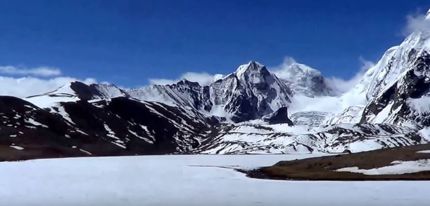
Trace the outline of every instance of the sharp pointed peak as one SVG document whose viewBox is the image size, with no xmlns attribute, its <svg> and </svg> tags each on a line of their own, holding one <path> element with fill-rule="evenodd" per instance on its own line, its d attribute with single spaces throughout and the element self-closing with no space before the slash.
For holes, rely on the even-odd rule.
<svg viewBox="0 0 430 206">
<path fill-rule="evenodd" d="M 257 61 L 253 60 L 252 60 L 248 62 L 248 65 L 255 65 L 256 66 L 263 67 L 265 66 Z"/>
<path fill-rule="evenodd" d="M 257 61 L 251 60 L 246 64 L 240 65 L 236 71 L 235 73 L 238 77 L 239 76 L 243 75 L 246 71 L 251 70 L 260 70 L 264 68 L 265 68 L 265 66 Z"/>
</svg>

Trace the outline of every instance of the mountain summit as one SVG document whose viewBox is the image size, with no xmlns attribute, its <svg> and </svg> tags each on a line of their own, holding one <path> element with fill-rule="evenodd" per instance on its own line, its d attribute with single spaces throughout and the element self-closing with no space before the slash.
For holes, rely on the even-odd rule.
<svg viewBox="0 0 430 206">
<path fill-rule="evenodd" d="M 263 65 L 254 61 L 252 61 L 247 64 L 241 65 L 235 72 L 228 75 L 224 78 L 217 81 L 210 85 L 211 102 L 212 102 L 214 106 L 212 110 L 216 115 L 220 110 L 225 112 L 229 118 L 236 122 L 245 121 L 260 118 L 263 116 L 271 113 L 282 107 L 285 107 L 289 105 L 291 92 L 289 88 Z"/>
</svg>

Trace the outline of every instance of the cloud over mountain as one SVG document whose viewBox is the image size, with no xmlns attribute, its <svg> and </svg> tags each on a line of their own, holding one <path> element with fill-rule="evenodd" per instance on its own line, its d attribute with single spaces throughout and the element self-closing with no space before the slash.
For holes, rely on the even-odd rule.
<svg viewBox="0 0 430 206">
<path fill-rule="evenodd" d="M 13 66 L 7 65 L 9 66 L 0 66 L 0 74 L 8 75 L 21 76 L 32 76 L 45 77 L 49 77 L 58 76 L 62 74 L 61 70 L 59 68 L 53 67 L 49 67 L 45 66 L 30 68 Z"/>
<path fill-rule="evenodd" d="M 155 85 L 153 84 L 162 85 L 172 84 L 176 83 L 181 80 L 185 79 L 193 82 L 197 82 L 201 85 L 208 85 L 217 80 L 222 78 L 224 76 L 221 74 L 211 74 L 204 72 L 200 73 L 194 72 L 187 72 L 183 74 L 178 78 L 176 79 L 159 79 L 155 78 L 153 79 L 149 79 L 150 84 Z"/>
</svg>

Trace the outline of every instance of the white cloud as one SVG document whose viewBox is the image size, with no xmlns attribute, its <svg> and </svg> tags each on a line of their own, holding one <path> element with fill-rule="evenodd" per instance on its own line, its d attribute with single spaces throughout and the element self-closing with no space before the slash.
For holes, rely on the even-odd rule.
<svg viewBox="0 0 430 206">
<path fill-rule="evenodd" d="M 221 74 L 211 74 L 203 72 L 201 73 L 192 72 L 188 72 L 181 75 L 180 78 L 176 79 L 149 79 L 150 84 L 155 85 L 153 84 L 160 85 L 164 85 L 177 83 L 179 81 L 185 79 L 189 81 L 196 82 L 197 82 L 201 85 L 208 85 L 219 79 L 220 79 L 224 76 Z"/>
<path fill-rule="evenodd" d="M 0 66 L 0 87 L 0 95 L 6 95 L 19 97 L 23 98 L 28 96 L 40 94 L 52 91 L 73 81 L 80 81 L 88 84 L 98 82 L 92 78 L 83 79 L 79 79 L 71 77 L 64 76 L 60 76 L 62 73 L 60 69 L 55 67 L 46 67 L 48 66 L 30 68 L 15 66 Z"/>
<path fill-rule="evenodd" d="M 0 66 L 0 74 L 10 75 L 23 76 L 32 76 L 45 77 L 49 77 L 58 76 L 62 74 L 61 70 L 57 68 L 53 67 L 46 67 L 46 66 L 31 68 L 20 67 L 12 66 Z"/>
<path fill-rule="evenodd" d="M 164 85 L 173 84 L 177 82 L 177 80 L 167 79 L 149 79 L 150 84 L 153 85 Z"/>
<path fill-rule="evenodd" d="M 359 60 L 361 63 L 361 67 L 358 73 L 355 74 L 352 78 L 348 79 L 344 79 L 336 77 L 327 78 L 327 82 L 328 86 L 334 90 L 338 95 L 342 94 L 348 91 L 353 87 L 359 83 L 368 69 L 374 66 L 375 64 L 374 62 L 367 60 L 360 56 Z"/>
<path fill-rule="evenodd" d="M 303 75 L 310 74 L 320 74 L 320 71 L 317 70 L 307 65 L 303 64 L 297 62 L 294 58 L 288 56 L 284 58 L 283 63 L 275 67 L 270 68 L 270 71 L 273 73 L 278 77 L 285 80 L 294 80 L 303 71 Z M 293 69 L 292 66 L 295 65 L 299 66 L 300 70 Z"/>
<path fill-rule="evenodd" d="M 428 11 L 427 15 L 411 15 L 407 16 L 407 24 L 405 28 L 405 35 L 408 35 L 414 32 L 422 32 L 424 35 L 429 36 L 430 36 L 430 9 L 429 12 Z"/>
<path fill-rule="evenodd" d="M 274 67 L 271 69 L 275 71 L 276 70 L 281 70 L 288 67 L 289 66 L 295 63 L 297 63 L 297 62 L 293 57 L 287 56 L 285 57 L 284 58 L 284 59 L 281 65 Z"/>
<path fill-rule="evenodd" d="M 23 77 L 19 78 L 0 76 L 0 95 L 6 95 L 19 97 L 23 98 L 32 95 L 45 93 L 56 89 L 67 84 L 72 81 L 81 81 L 85 83 L 95 83 L 97 80 L 90 78 L 82 80 L 70 77 L 58 77 L 47 79 L 40 78 L 34 77 Z"/>
<path fill-rule="evenodd" d="M 281 65 L 280 65 L 270 68 L 271 72 L 272 72 L 278 77 L 282 79 L 290 79 L 291 72 L 289 72 L 289 69 L 292 64 L 297 63 L 295 59 L 291 57 L 288 56 L 284 58 L 284 60 Z"/>
<path fill-rule="evenodd" d="M 307 111 L 331 112 L 334 113 L 341 112 L 342 110 L 341 103 L 339 99 L 339 97 L 329 96 L 314 97 L 314 98 L 301 95 L 296 95 L 292 97 L 293 105 L 292 103 L 288 111 L 292 114 L 296 112 Z"/>
</svg>

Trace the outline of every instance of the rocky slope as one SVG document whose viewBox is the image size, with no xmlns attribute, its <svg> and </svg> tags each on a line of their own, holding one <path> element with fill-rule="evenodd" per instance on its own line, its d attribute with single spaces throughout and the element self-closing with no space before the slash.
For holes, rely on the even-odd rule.
<svg viewBox="0 0 430 206">
<path fill-rule="evenodd" d="M 223 127 L 217 136 L 201 146 L 199 149 L 200 152 L 211 154 L 247 154 L 294 153 L 310 153 L 314 152 L 329 153 L 341 153 L 347 150 L 354 152 L 366 151 L 384 148 L 397 147 L 428 143 L 428 141 L 419 135 L 416 130 L 410 128 L 391 125 L 379 124 L 343 124 L 331 126 L 319 127 L 278 125 L 266 125 L 245 123 L 238 125 Z"/>
<path fill-rule="evenodd" d="M 375 73 L 381 73 L 377 78 L 370 86 L 367 96 L 371 100 L 364 110 L 361 122 L 382 123 L 388 123 L 421 127 L 424 126 L 430 126 L 429 112 L 430 100 L 429 102 L 430 74 L 430 40 L 422 33 L 414 33 L 404 42 L 399 47 L 395 47 L 389 55 L 389 61 L 382 63 L 373 69 Z M 381 86 L 376 87 L 374 82 L 379 82 Z"/>
<path fill-rule="evenodd" d="M 205 114 L 225 118 L 234 122 L 241 122 L 260 118 L 290 104 L 291 91 L 287 85 L 273 74 L 263 65 L 254 61 L 252 61 L 247 64 L 241 65 L 236 71 L 213 83 L 208 86 L 202 86 L 195 82 L 184 80 L 172 85 L 154 85 L 138 89 L 133 89 L 128 91 L 130 96 L 137 99 L 147 101 L 158 101 L 182 107 L 194 109 Z"/>
<path fill-rule="evenodd" d="M 122 95 L 112 98 L 104 96 L 99 96 L 99 91 L 91 88 L 100 88 L 93 85 L 87 85 L 74 81 L 69 88 L 63 88 L 47 94 L 27 98 L 43 105 L 50 105 L 42 109 L 27 101 L 14 97 L 4 96 L 0 98 L 2 124 L 0 128 L 2 135 L 0 145 L 5 148 L 1 154 L 0 159 L 6 160 L 65 156 L 106 155 L 164 154 L 175 153 L 189 153 L 202 144 L 212 133 L 216 133 L 219 122 L 215 119 L 211 119 L 201 115 L 197 115 L 185 109 L 174 107 L 157 102 L 146 102 L 138 101 Z"/>
</svg>

